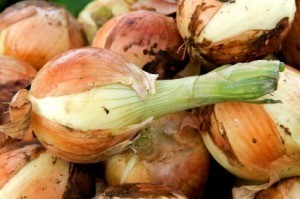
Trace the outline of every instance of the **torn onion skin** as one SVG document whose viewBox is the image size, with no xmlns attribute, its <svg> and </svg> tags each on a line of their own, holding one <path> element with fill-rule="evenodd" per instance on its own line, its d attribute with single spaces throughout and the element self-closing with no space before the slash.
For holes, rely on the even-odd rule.
<svg viewBox="0 0 300 199">
<path fill-rule="evenodd" d="M 45 63 L 56 55 L 70 49 L 81 47 L 87 44 L 85 36 L 81 26 L 77 20 L 66 9 L 46 1 L 31 0 L 27 1 L 21 1 L 6 8 L 0 15 L 0 33 L 1 37 L 0 48 L 0 54 L 12 56 L 27 62 L 39 70 Z"/>
<path fill-rule="evenodd" d="M 0 125 L 10 123 L 12 119 L 9 115 L 9 106 L 12 99 L 19 89 L 23 89 L 29 86 L 37 73 L 37 71 L 34 67 L 27 63 L 23 61 L 13 57 L 7 56 L 0 56 L 0 114 L 1 112 L 0 119 Z M 9 143 L 14 141 L 7 136 L 3 134 L 0 129 L 0 148 Z"/>
<path fill-rule="evenodd" d="M 187 58 L 184 54 L 180 47 L 182 46 L 183 40 L 177 28 L 175 20 L 173 18 L 153 11 L 140 10 L 138 11 L 133 11 L 113 18 L 108 21 L 99 29 L 94 38 L 92 45 L 93 47 L 109 49 L 124 56 L 137 66 L 150 73 L 159 74 L 159 79 L 172 79 L 180 71 L 181 71 L 188 62 Z"/>
<path fill-rule="evenodd" d="M 114 186 L 106 188 L 103 193 L 100 193 L 95 196 L 94 199 L 102 199 L 117 198 L 115 199 L 122 198 L 155 198 L 176 199 L 187 199 L 187 197 L 182 194 L 175 191 L 174 191 L 168 187 L 153 184 L 149 183 L 130 183 L 132 184 L 127 184 Z"/>
<path fill-rule="evenodd" d="M 202 192 L 208 176 L 209 170 L 209 154 L 198 131 L 199 121 L 196 113 L 190 113 L 186 111 L 181 111 L 163 117 L 153 122 L 148 129 L 141 134 L 141 137 L 136 139 L 131 146 L 132 150 L 127 151 L 110 157 L 105 161 L 105 178 L 109 186 L 121 185 L 128 183 L 152 183 L 169 187 L 182 193 L 189 198 L 194 198 Z"/>
<path fill-rule="evenodd" d="M 263 4 L 260 0 L 250 1 L 230 1 L 208 0 L 179 0 L 176 17 L 177 25 L 181 35 L 185 39 L 186 49 L 191 56 L 213 65 L 216 67 L 219 65 L 250 61 L 261 58 L 279 49 L 281 42 L 286 35 L 290 27 L 294 17 L 295 9 L 295 0 L 283 1 L 264 1 Z"/>
<path fill-rule="evenodd" d="M 17 142 L 4 147 L 0 151 L 0 195 L 4 198 L 30 198 L 34 199 L 43 198 L 49 198 L 50 193 L 52 198 L 91 198 L 95 195 L 94 180 L 89 168 L 88 165 L 80 165 L 64 161 L 54 156 L 48 151 L 36 140 L 29 142 Z"/>
<path fill-rule="evenodd" d="M 265 181 L 269 180 L 273 172 L 281 178 L 290 177 L 296 175 L 300 175 L 300 142 L 299 138 L 300 122 L 300 105 L 299 101 L 300 93 L 300 73 L 299 71 L 287 66 L 284 72 L 280 74 L 278 90 L 264 97 L 281 101 L 279 103 L 271 104 L 253 104 L 237 102 L 229 102 L 221 103 L 202 109 L 203 113 L 200 118 L 202 122 L 200 131 L 205 144 L 208 149 L 217 162 L 221 164 L 227 170 L 240 178 L 255 181 Z"/>
<path fill-rule="evenodd" d="M 171 15 L 176 13 L 177 9 L 177 0 L 139 0 L 131 6 L 131 9 L 136 10 L 142 9 L 146 10 L 150 10 L 155 11 L 162 14 L 167 15 Z"/>
</svg>

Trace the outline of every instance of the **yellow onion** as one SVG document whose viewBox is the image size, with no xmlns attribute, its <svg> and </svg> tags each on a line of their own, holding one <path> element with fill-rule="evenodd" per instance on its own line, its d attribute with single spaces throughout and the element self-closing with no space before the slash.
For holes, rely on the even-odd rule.
<svg viewBox="0 0 300 199">
<path fill-rule="evenodd" d="M 135 10 L 140 9 L 153 10 L 159 13 L 166 15 L 170 15 L 176 13 L 177 7 L 177 0 L 139 0 L 131 6 L 131 9 Z"/>
<path fill-rule="evenodd" d="M 123 153 L 112 156 L 105 161 L 105 178 L 109 186 L 121 185 L 128 183 L 151 183 L 169 187 L 182 193 L 190 198 L 194 198 L 202 192 L 208 176 L 209 168 L 209 154 L 203 142 L 198 130 L 199 122 L 196 115 L 185 111 L 182 111 L 165 116 L 153 122 L 134 142 L 130 148 L 134 150 L 129 150 Z"/>
<path fill-rule="evenodd" d="M 38 73 L 32 83 L 29 93 L 25 90 L 20 90 L 15 98 L 16 106 L 12 104 L 11 111 L 16 112 L 24 118 L 8 126 L 0 126 L 1 131 L 10 135 L 22 136 L 19 132 L 26 131 L 32 127 L 34 133 L 45 147 L 58 157 L 74 162 L 97 162 L 105 159 L 112 154 L 125 150 L 140 130 L 148 126 L 153 120 L 175 112 L 215 103 L 233 100 L 262 103 L 270 100 L 255 100 L 259 97 L 276 90 L 279 74 L 284 68 L 284 64 L 278 61 L 271 61 L 261 60 L 249 63 L 242 63 L 234 65 L 226 65 L 202 76 L 194 76 L 170 80 L 156 80 L 157 75 L 145 72 L 130 62 L 124 57 L 107 49 L 86 47 L 68 51 L 50 60 Z"/>
<path fill-rule="evenodd" d="M 183 41 L 177 29 L 175 20 L 171 17 L 160 14 L 153 11 L 140 10 L 138 11 L 130 12 L 117 17 L 115 17 L 106 22 L 98 31 L 95 36 L 92 45 L 93 47 L 109 49 L 124 56 L 137 66 L 148 72 L 158 74 L 161 79 L 169 79 L 175 76 L 178 72 L 182 70 L 187 62 L 180 48 L 183 43 Z"/>
<path fill-rule="evenodd" d="M 298 0 L 296 0 L 297 9 L 296 11 L 295 18 L 287 35 L 282 42 L 281 51 L 281 52 L 286 63 L 298 69 L 300 69 L 300 58 L 299 54 L 300 50 L 299 48 L 300 44 L 300 1 Z"/>
<path fill-rule="evenodd" d="M 130 6 L 137 0 L 93 0 L 84 7 L 80 12 L 78 16 L 78 20 L 80 24 L 81 24 L 86 35 L 89 43 L 91 44 L 96 33 L 101 26 L 112 17 L 121 15 L 130 11 Z"/>
<path fill-rule="evenodd" d="M 39 69 L 50 59 L 56 55 L 67 50 L 83 46 L 86 44 L 84 34 L 80 25 L 77 21 L 65 8 L 57 6 L 47 1 L 30 0 L 28 1 L 22 1 L 7 8 L 0 14 L 0 54 L 12 56 L 18 58 L 27 62 L 37 69 Z"/>
<path fill-rule="evenodd" d="M 143 183 L 132 183 L 134 184 L 129 184 L 119 185 L 111 187 L 106 188 L 103 193 L 100 193 L 93 198 L 96 199 L 108 199 L 112 198 L 116 199 L 121 198 L 138 198 L 142 199 L 142 198 L 173 199 L 186 199 L 187 197 L 178 192 L 174 191 L 168 187 L 156 185 L 155 184 Z"/>
<path fill-rule="evenodd" d="M 278 0 L 274 2 L 273 0 L 254 0 L 250 1 L 246 0 L 230 1 L 208 0 L 179 0 L 176 18 L 178 28 L 180 33 L 185 40 L 187 50 L 192 56 L 199 57 L 218 66 L 224 64 L 249 61 L 257 59 L 267 55 L 277 50 L 282 40 L 288 31 L 293 20 L 296 8 L 295 4 L 295 0 Z"/>
<path fill-rule="evenodd" d="M 13 97 L 18 90 L 30 86 L 31 82 L 37 73 L 37 70 L 27 63 L 18 59 L 12 57 L 6 56 L 0 56 L 0 124 L 6 124 L 12 121 L 9 115 L 9 105 Z M 7 135 L 3 134 L 0 129 L 0 148 L 2 148 L 5 144 L 11 141 Z"/>
<path fill-rule="evenodd" d="M 291 199 L 295 199 L 299 198 L 300 194 L 300 177 L 294 177 L 290 178 L 284 179 L 283 180 L 269 188 L 261 191 L 259 193 L 258 192 L 254 198 L 255 199 L 286 199 L 284 198 Z"/>
<path fill-rule="evenodd" d="M 0 194 L 1 198 L 17 199 L 24 198 L 36 199 L 41 198 L 92 198 L 95 194 L 94 181 L 88 168 L 87 165 L 79 165 L 67 162 L 55 157 L 50 153 L 40 144 L 36 141 L 26 143 L 24 142 L 20 142 L 8 145 L 0 150 Z"/>
<path fill-rule="evenodd" d="M 202 114 L 201 134 L 205 144 L 212 155 L 222 166 L 235 175 L 241 178 L 256 181 L 267 181 L 274 175 L 282 178 L 300 175 L 300 142 L 299 138 L 300 126 L 300 89 L 300 72 L 288 66 L 284 72 L 280 74 L 278 89 L 265 97 L 279 101 L 279 103 L 271 104 L 253 104 L 237 102 L 227 102 L 209 106 L 202 110 Z"/>
</svg>

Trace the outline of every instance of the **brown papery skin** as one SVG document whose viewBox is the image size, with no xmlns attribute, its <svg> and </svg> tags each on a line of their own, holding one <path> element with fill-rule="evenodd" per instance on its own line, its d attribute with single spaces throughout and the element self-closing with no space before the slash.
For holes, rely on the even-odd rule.
<svg viewBox="0 0 300 199">
<path fill-rule="evenodd" d="M 183 43 L 183 40 L 177 28 L 175 20 L 171 17 L 152 11 L 141 10 L 127 13 L 117 17 L 115 17 L 106 22 L 97 32 L 92 43 L 93 47 L 109 49 L 122 55 L 139 67 L 148 72 L 158 74 L 161 79 L 169 79 L 175 76 L 178 72 L 182 70 L 186 63 L 185 57 L 180 49 Z"/>
<path fill-rule="evenodd" d="M 281 49 L 280 49 L 283 56 L 285 62 L 290 65 L 298 69 L 300 69 L 300 0 L 296 0 L 296 4 L 297 8 L 295 15 L 294 21 L 292 23 L 291 28 L 282 43 Z"/>
<path fill-rule="evenodd" d="M 83 32 L 82 28 L 75 18 L 65 9 L 49 2 L 45 1 L 29 0 L 31 1 L 22 1 L 7 8 L 0 14 L 0 32 L 4 34 L 3 41 L 3 54 L 16 57 L 29 63 L 37 69 L 39 69 L 49 60 L 56 55 L 70 49 L 85 46 L 87 42 Z"/>
<path fill-rule="evenodd" d="M 291 25 L 288 21 L 288 18 L 284 18 L 278 22 L 275 28 L 271 30 L 250 30 L 230 38 L 228 38 L 218 42 L 213 42 L 205 39 L 200 43 L 196 42 L 201 33 L 210 20 L 222 5 L 222 1 L 214 0 L 203 0 L 198 2 L 185 0 L 179 0 L 177 13 L 177 24 L 180 32 L 186 43 L 186 47 L 190 55 L 200 59 L 200 60 L 217 66 L 220 65 L 251 61 L 261 58 L 278 50 L 282 40 L 286 35 Z"/>
<path fill-rule="evenodd" d="M 30 93 L 37 98 L 42 98 L 48 96 L 57 96 L 78 93 L 89 90 L 95 87 L 116 83 L 121 83 L 133 86 L 135 85 L 134 78 L 141 80 L 143 77 L 139 74 L 135 73 L 135 66 L 129 67 L 127 65 L 132 65 L 126 58 L 106 49 L 101 49 L 90 47 L 85 47 L 68 51 L 57 56 L 48 62 L 39 72 L 32 83 Z"/>
</svg>

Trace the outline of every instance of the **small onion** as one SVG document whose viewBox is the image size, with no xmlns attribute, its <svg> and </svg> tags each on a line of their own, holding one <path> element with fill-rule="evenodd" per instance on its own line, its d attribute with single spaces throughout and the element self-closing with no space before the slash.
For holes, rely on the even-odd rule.
<svg viewBox="0 0 300 199">
<path fill-rule="evenodd" d="M 36 140 L 31 142 L 19 142 L 8 145 L 0 150 L 0 194 L 1 198 L 13 199 L 22 198 L 38 199 L 43 198 L 90 198 L 95 195 L 94 180 L 89 169 L 88 165 L 80 165 L 67 162 L 55 157 L 50 153 L 40 144 Z"/>
<path fill-rule="evenodd" d="M 138 11 L 130 12 L 111 19 L 100 28 L 94 38 L 92 45 L 93 47 L 109 49 L 122 55 L 139 67 L 148 72 L 158 74 L 161 79 L 169 79 L 175 76 L 178 72 L 182 70 L 187 62 L 180 48 L 183 43 L 183 41 L 177 29 L 175 20 L 173 18 L 151 11 L 140 10 Z"/>
<path fill-rule="evenodd" d="M 290 30 L 287 35 L 282 42 L 281 52 L 286 63 L 298 69 L 300 69 L 300 58 L 299 54 L 300 50 L 299 48 L 300 44 L 300 1 L 298 0 L 296 0 L 297 10 L 295 16 L 295 18 L 293 22 Z"/>
<path fill-rule="evenodd" d="M 67 10 L 62 7 L 59 7 L 49 2 L 36 0 L 29 0 L 27 1 L 22 1 L 11 6 L 5 9 L 0 15 L 0 54 L 12 56 L 18 58 L 27 62 L 37 69 L 39 69 L 50 59 L 56 55 L 67 50 L 83 46 L 87 43 L 80 25 L 77 21 Z"/>
<path fill-rule="evenodd" d="M 112 198 L 116 199 L 121 198 L 134 198 L 139 199 L 137 198 L 143 199 L 147 198 L 176 199 L 187 199 L 187 197 L 175 191 L 174 191 L 168 187 L 156 185 L 155 184 L 143 183 L 135 183 L 131 184 L 128 184 L 120 185 L 109 187 L 108 188 L 104 190 L 104 192 L 99 194 L 94 197 L 94 199 L 108 199 Z"/>
<path fill-rule="evenodd" d="M 278 90 L 266 96 L 267 97 L 281 101 L 275 104 L 265 104 L 261 105 L 237 102 L 230 102 L 220 103 L 203 109 L 201 132 L 204 142 L 210 152 L 213 156 L 222 166 L 235 175 L 241 178 L 256 181 L 268 181 L 274 173 L 281 178 L 292 177 L 290 176 L 300 175 L 300 141 L 299 137 L 300 129 L 300 72 L 288 66 L 280 76 Z"/>
<path fill-rule="evenodd" d="M 152 183 L 169 187 L 182 193 L 190 198 L 194 198 L 202 192 L 208 176 L 209 168 L 209 154 L 203 142 L 198 130 L 199 122 L 196 115 L 183 111 L 165 116 L 153 122 L 131 146 L 132 150 L 127 151 L 123 153 L 112 156 L 105 163 L 105 175 L 108 186 L 112 186 L 129 183 Z"/>
<path fill-rule="evenodd" d="M 126 13 L 130 11 L 130 6 L 137 0 L 93 0 L 84 7 L 80 12 L 78 16 L 78 20 L 80 24 L 81 24 L 86 35 L 89 43 L 91 44 L 95 35 L 99 28 L 111 18 Z"/>
<path fill-rule="evenodd" d="M 295 4 L 295 0 L 279 0 L 275 1 L 271 0 L 251 0 L 226 1 L 212 0 L 179 0 L 176 18 L 178 28 L 182 36 L 185 40 L 187 50 L 193 56 L 198 56 L 207 61 L 217 65 L 249 61 L 265 56 L 277 50 L 282 40 L 288 31 L 293 20 L 296 8 Z"/>
</svg>

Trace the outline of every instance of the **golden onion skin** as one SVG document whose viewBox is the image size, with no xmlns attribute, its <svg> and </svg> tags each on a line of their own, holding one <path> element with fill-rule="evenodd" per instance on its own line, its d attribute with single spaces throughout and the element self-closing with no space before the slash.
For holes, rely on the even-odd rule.
<svg viewBox="0 0 300 199">
<path fill-rule="evenodd" d="M 269 1 L 262 6 L 261 1 L 230 1 L 206 0 L 179 0 L 177 12 L 177 25 L 181 35 L 185 40 L 187 50 L 192 56 L 201 58 L 215 65 L 220 65 L 241 62 L 251 61 L 265 56 L 273 52 L 278 49 L 281 42 L 287 33 L 291 25 L 295 9 L 294 1 L 284 2 L 288 5 L 284 9 L 280 3 L 275 7 L 274 2 Z M 286 13 L 275 21 L 273 15 L 260 17 L 257 13 L 258 8 L 251 5 L 255 3 L 261 7 L 266 7 L 264 11 L 258 12 L 267 14 L 273 8 L 278 10 L 272 13 L 277 17 L 278 13 Z M 254 21 L 256 18 L 258 23 L 250 24 L 248 28 L 246 24 Z M 267 24 L 264 28 L 260 23 Z M 236 15 L 230 15 L 230 13 L 236 13 Z M 244 25 L 245 29 L 241 29 Z"/>
<path fill-rule="evenodd" d="M 235 175 L 243 179 L 258 181 L 264 181 L 269 180 L 273 172 L 281 178 L 289 177 L 300 174 L 300 143 L 298 138 L 300 130 L 300 114 L 298 110 L 300 109 L 299 99 L 300 95 L 300 72 L 288 66 L 284 72 L 280 74 L 278 90 L 273 93 L 266 96 L 266 98 L 270 98 L 282 101 L 277 104 L 253 104 L 238 102 L 227 102 L 214 105 L 202 110 L 203 114 L 201 128 L 201 134 L 205 144 L 212 155 L 222 166 Z"/>
<path fill-rule="evenodd" d="M 6 8 L 0 15 L 0 33 L 1 37 L 0 46 L 0 54 L 12 56 L 27 62 L 39 70 L 45 63 L 56 55 L 70 49 L 81 47 L 87 44 L 85 36 L 81 26 L 77 20 L 64 8 L 46 1 L 31 0 L 27 1 L 21 1 Z"/>
</svg>

